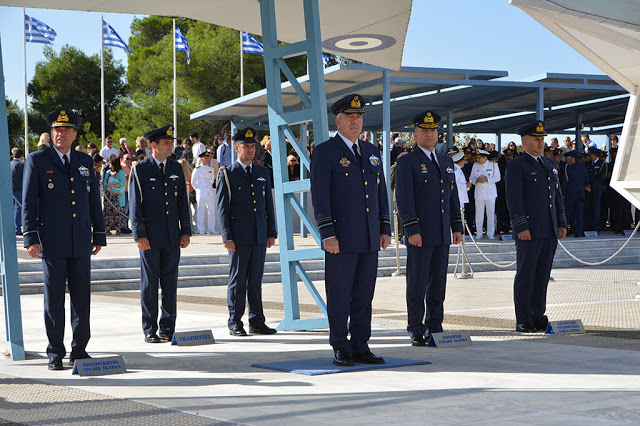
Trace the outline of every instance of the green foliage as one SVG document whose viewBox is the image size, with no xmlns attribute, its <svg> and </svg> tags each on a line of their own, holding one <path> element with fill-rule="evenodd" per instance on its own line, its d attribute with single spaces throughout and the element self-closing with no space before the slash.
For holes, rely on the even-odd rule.
<svg viewBox="0 0 640 426">
<path fill-rule="evenodd" d="M 58 55 L 49 45 L 44 48 L 45 60 L 38 62 L 33 79 L 28 86 L 28 93 L 33 99 L 31 105 L 33 112 L 40 119 L 29 122 L 30 131 L 38 134 L 49 130 L 43 118 L 51 111 L 62 106 L 72 109 L 81 116 L 84 125 L 79 131 L 79 137 L 83 137 L 85 130 L 96 135 L 101 134 L 100 87 L 100 58 L 98 54 L 90 56 L 72 46 L 64 45 Z M 126 93 L 126 85 L 123 79 L 125 71 L 124 66 L 118 61 L 114 61 L 112 51 L 105 47 L 104 54 L 105 100 L 106 130 L 107 134 L 112 133 L 115 127 L 110 120 L 110 113 Z"/>
<path fill-rule="evenodd" d="M 9 143 L 10 148 L 18 147 L 24 150 L 24 111 L 18 106 L 17 101 L 13 101 L 7 98 L 6 99 L 7 121 L 8 125 Z"/>
</svg>

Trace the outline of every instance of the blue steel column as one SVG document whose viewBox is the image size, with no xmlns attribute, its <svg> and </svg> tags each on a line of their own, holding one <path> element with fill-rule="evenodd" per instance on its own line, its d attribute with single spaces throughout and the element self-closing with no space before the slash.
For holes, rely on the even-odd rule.
<svg viewBox="0 0 640 426">
<path fill-rule="evenodd" d="M 312 259 L 324 259 L 324 253 L 319 247 L 310 249 L 295 249 L 294 245 L 291 206 L 295 210 L 318 244 L 320 244 L 319 234 L 295 196 L 296 192 L 307 191 L 311 188 L 309 179 L 292 182 L 288 182 L 285 138 L 287 136 L 300 156 L 301 168 L 309 166 L 310 160 L 305 148 L 300 145 L 289 127 L 289 123 L 313 122 L 315 144 L 328 140 L 328 127 L 321 44 L 318 0 L 304 0 L 304 15 L 307 40 L 278 47 L 274 0 L 259 0 L 260 4 L 269 122 L 272 143 L 274 175 L 275 201 L 277 213 L 285 317 L 278 326 L 278 330 L 304 330 L 320 328 L 328 328 L 325 303 L 302 266 L 301 261 Z M 307 54 L 310 86 L 310 95 L 304 92 L 282 58 Z M 297 278 L 299 276 L 325 317 L 307 319 L 300 319 Z M 307 108 L 303 110 L 288 114 L 284 112 L 280 77 L 282 73 L 287 77 Z"/>
<path fill-rule="evenodd" d="M 383 131 L 383 169 L 388 196 L 389 212 L 393 212 L 394 208 L 392 201 L 390 182 L 391 182 L 390 175 L 391 159 L 390 150 L 391 152 L 390 135 L 391 119 L 390 104 L 391 100 L 390 95 L 390 71 L 386 69 L 383 73 L 382 87 L 383 91 L 383 115 L 382 119 Z"/>
<path fill-rule="evenodd" d="M 15 228 L 13 212 L 13 197 L 11 185 L 10 165 L 5 156 L 5 166 L 0 166 L 0 180 L 6 184 L 0 186 L 0 227 L 2 232 L 0 250 L 2 281 L 2 294 L 4 302 L 5 323 L 7 343 L 7 351 L 14 361 L 25 359 L 21 310 Z M 5 98 L 3 65 L 1 43 L 0 45 L 0 152 L 6 153 L 10 152 L 8 131 L 7 114 Z"/>
<path fill-rule="evenodd" d="M 447 116 L 447 148 L 449 148 L 453 147 L 453 111 L 449 110 Z"/>
<path fill-rule="evenodd" d="M 229 141 L 228 142 L 231 149 L 231 157 L 230 155 L 231 160 L 230 164 L 233 164 L 237 159 L 237 154 L 234 147 L 233 135 L 235 135 L 236 131 L 236 126 L 234 122 L 235 121 L 230 121 L 230 132 L 231 136 Z"/>
<path fill-rule="evenodd" d="M 301 145 L 305 150 L 308 146 L 307 124 L 303 122 L 300 126 L 300 141 Z M 302 208 L 305 212 L 308 212 L 308 196 L 306 191 L 300 192 L 300 201 Z M 304 165 L 300 164 L 300 180 L 308 179 L 308 171 Z M 303 239 L 307 237 L 307 229 L 305 226 L 303 221 L 301 219 L 300 224 L 300 235 Z"/>
<path fill-rule="evenodd" d="M 537 106 L 536 110 L 537 120 L 544 120 L 544 86 L 543 88 L 542 86 L 538 88 L 536 102 L 537 100 L 536 108 Z"/>
</svg>

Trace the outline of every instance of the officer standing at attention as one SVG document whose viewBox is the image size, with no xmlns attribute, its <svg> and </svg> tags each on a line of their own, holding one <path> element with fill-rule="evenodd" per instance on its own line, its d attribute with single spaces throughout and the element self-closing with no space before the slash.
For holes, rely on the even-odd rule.
<svg viewBox="0 0 640 426">
<path fill-rule="evenodd" d="M 588 170 L 580 161 L 583 157 L 583 153 L 575 149 L 564 154 L 566 161 L 562 171 L 560 171 L 560 183 L 563 193 L 566 219 L 571 231 L 576 238 L 585 237 L 584 230 L 584 215 L 585 189 L 588 185 Z"/>
<path fill-rule="evenodd" d="M 526 333 L 546 330 L 549 320 L 545 314 L 547 288 L 553 260 L 559 239 L 565 238 L 567 231 L 567 224 L 562 196 L 560 191 L 558 171 L 553 160 L 543 157 L 545 132 L 543 121 L 536 121 L 518 129 L 517 133 L 521 135 L 524 154 L 508 163 L 505 177 L 507 202 L 517 253 L 517 271 L 514 282 L 514 296 L 516 320 L 516 331 Z"/>
<path fill-rule="evenodd" d="M 432 111 L 425 111 L 412 119 L 415 126 L 414 137 L 417 147 L 410 153 L 399 159 L 396 174 L 396 191 L 399 215 L 404 227 L 404 233 L 408 238 L 407 250 L 406 295 L 408 318 L 407 330 L 413 346 L 426 346 L 431 333 L 442 332 L 443 308 L 445 296 L 449 251 L 453 236 L 453 245 L 461 242 L 463 228 L 454 165 L 450 157 L 435 152 L 434 148 L 438 138 L 438 124 L 441 116 Z"/>
<path fill-rule="evenodd" d="M 261 287 L 266 256 L 266 249 L 274 245 L 277 234 L 269 173 L 266 167 L 252 163 L 255 153 L 255 130 L 251 128 L 241 129 L 233 138 L 235 150 L 239 159 L 228 168 L 221 168 L 218 177 L 217 191 L 218 209 L 223 245 L 229 252 L 230 266 L 227 300 L 229 312 L 228 327 L 232 336 L 247 336 L 242 320 L 247 300 L 249 307 L 249 332 L 257 334 L 275 334 L 276 330 L 267 326 L 263 311 Z"/>
<path fill-rule="evenodd" d="M 357 140 L 363 126 L 364 100 L 359 94 L 352 94 L 340 99 L 331 106 L 338 132 L 332 139 L 316 146 L 312 154 L 310 174 L 312 202 L 325 256 L 325 280 L 328 318 L 330 330 L 330 343 L 334 351 L 333 363 L 338 366 L 352 366 L 354 362 L 373 364 L 384 364 L 384 359 L 373 354 L 367 343 L 371 335 L 372 302 L 377 274 L 378 251 L 387 247 L 389 243 L 390 227 L 389 204 L 379 151 L 375 145 Z"/>
<path fill-rule="evenodd" d="M 146 133 L 143 137 L 151 143 L 152 155 L 137 163 L 132 169 L 129 191 L 131 217 L 133 236 L 140 251 L 141 271 L 140 289 L 141 293 L 142 325 L 146 343 L 170 342 L 174 335 L 177 310 L 177 285 L 180 250 L 186 248 L 190 244 L 191 224 L 186 185 L 182 167 L 178 162 L 170 159 L 173 147 L 173 126 L 169 125 Z M 160 318 L 158 323 L 158 285 L 162 290 L 162 306 Z"/>
<path fill-rule="evenodd" d="M 24 246 L 32 258 L 42 258 L 44 274 L 44 298 L 45 326 L 49 343 L 47 349 L 49 370 L 63 370 L 62 360 L 66 354 L 64 343 L 65 313 L 65 286 L 67 284 L 70 298 L 73 339 L 71 344 L 70 365 L 77 359 L 90 358 L 85 349 L 90 338 L 90 311 L 91 273 L 90 256 L 97 254 L 106 243 L 105 227 L 100 198 L 100 191 L 94 168 L 93 161 L 89 155 L 70 149 L 76 137 L 81 118 L 69 109 L 60 108 L 47 115 L 46 120 L 51 129 L 52 147 L 32 153 L 28 156 L 24 173 L 24 181 L 22 198 Z"/>
<path fill-rule="evenodd" d="M 589 146 L 588 152 L 591 162 L 588 168 L 588 174 L 589 184 L 586 190 L 588 193 L 586 197 L 585 215 L 586 229 L 593 231 L 599 231 L 600 225 L 600 221 L 601 203 L 603 191 L 603 184 L 606 179 L 608 171 L 608 164 L 600 158 L 602 151 L 594 146 Z"/>
</svg>

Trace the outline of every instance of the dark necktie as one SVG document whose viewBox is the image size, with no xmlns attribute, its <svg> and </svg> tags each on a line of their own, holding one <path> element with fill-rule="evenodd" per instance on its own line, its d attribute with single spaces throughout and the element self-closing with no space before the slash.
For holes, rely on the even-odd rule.
<svg viewBox="0 0 640 426">
<path fill-rule="evenodd" d="M 163 178 L 165 177 L 164 164 L 162 163 L 160 163 L 159 166 L 161 174 Z"/>
<path fill-rule="evenodd" d="M 439 177 L 441 177 L 441 171 L 439 166 L 435 158 L 435 153 L 431 153 L 431 154 L 430 158 L 434 166 Z"/>
<path fill-rule="evenodd" d="M 67 174 L 70 174 L 71 167 L 67 156 L 65 153 L 63 156 L 65 171 L 66 169 Z"/>
<path fill-rule="evenodd" d="M 362 165 L 362 158 L 360 153 L 359 150 L 357 142 L 353 144 L 353 150 L 356 158 L 358 162 Z"/>
<path fill-rule="evenodd" d="M 542 166 L 545 172 L 546 175 L 547 173 L 547 169 L 544 163 L 544 162 L 541 157 L 538 157 L 537 159 L 538 163 Z"/>
<path fill-rule="evenodd" d="M 252 175 L 251 168 L 252 167 L 248 166 L 246 168 L 246 173 L 250 181 L 252 180 Z"/>
</svg>

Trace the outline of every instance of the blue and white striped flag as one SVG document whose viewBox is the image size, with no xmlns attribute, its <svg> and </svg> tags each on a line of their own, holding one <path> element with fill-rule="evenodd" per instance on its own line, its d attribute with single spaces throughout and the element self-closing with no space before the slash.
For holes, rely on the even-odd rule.
<svg viewBox="0 0 640 426">
<path fill-rule="evenodd" d="M 329 59 L 327 55 L 323 53 L 322 52 L 323 64 L 323 68 L 327 66 L 329 62 Z"/>
<path fill-rule="evenodd" d="M 25 14 L 25 30 L 26 42 L 52 44 L 55 39 L 57 34 L 52 28 L 40 21 Z"/>
<path fill-rule="evenodd" d="M 242 31 L 242 49 L 243 53 L 256 54 L 264 55 L 264 51 L 263 44 L 248 33 Z"/>
<path fill-rule="evenodd" d="M 176 50 L 179 51 L 186 51 L 187 61 L 187 62 L 190 67 L 190 52 L 189 45 L 186 39 L 181 32 L 177 25 L 175 25 L 175 42 Z"/>
<path fill-rule="evenodd" d="M 103 20 L 102 19 L 104 45 L 122 48 L 130 54 L 132 53 L 128 46 L 117 33 L 114 29 Z"/>
</svg>

